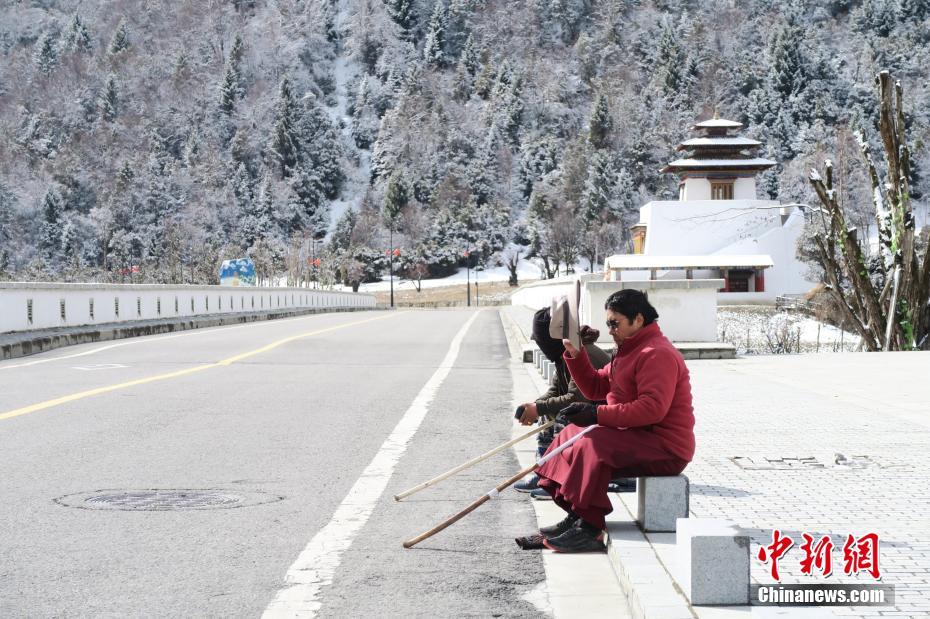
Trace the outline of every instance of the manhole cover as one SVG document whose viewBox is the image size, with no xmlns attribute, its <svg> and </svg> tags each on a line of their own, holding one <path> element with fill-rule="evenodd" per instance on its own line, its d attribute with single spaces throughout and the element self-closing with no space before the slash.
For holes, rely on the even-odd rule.
<svg viewBox="0 0 930 619">
<path fill-rule="evenodd" d="M 807 457 L 755 458 L 737 456 L 730 458 L 736 465 L 745 470 L 801 470 L 822 469 L 826 466 L 821 463 L 814 457 Z"/>
<path fill-rule="evenodd" d="M 55 499 L 56 503 L 67 507 L 96 510 L 139 511 L 169 511 L 192 510 L 226 509 L 253 506 L 282 500 L 284 497 L 258 492 L 235 492 L 211 489 L 146 489 L 144 490 L 103 490 L 68 495 Z"/>
<path fill-rule="evenodd" d="M 870 468 L 889 469 L 896 469 L 907 468 L 906 464 L 887 460 L 865 455 L 856 455 L 848 457 L 840 453 L 835 453 L 831 460 L 825 463 L 814 457 L 750 457 L 738 456 L 728 458 L 735 464 L 745 470 L 858 470 Z"/>
</svg>

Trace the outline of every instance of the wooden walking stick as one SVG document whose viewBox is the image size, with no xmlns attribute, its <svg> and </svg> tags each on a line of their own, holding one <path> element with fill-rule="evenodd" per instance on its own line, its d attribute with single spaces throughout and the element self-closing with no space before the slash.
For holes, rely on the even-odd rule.
<svg viewBox="0 0 930 619">
<path fill-rule="evenodd" d="M 526 475 L 535 471 L 546 462 L 560 453 L 597 426 L 593 425 L 586 428 L 560 445 L 555 449 L 548 453 L 536 463 L 522 470 L 518 473 L 495 487 L 494 489 L 480 497 L 463 510 L 454 515 L 433 528 L 403 543 L 404 548 L 409 548 L 443 530 L 466 516 L 484 503 L 497 497 L 499 493 Z"/>
<path fill-rule="evenodd" d="M 440 475 L 411 488 L 394 496 L 395 501 L 399 501 L 425 488 L 435 484 L 492 456 L 517 443 L 543 431 L 553 426 L 556 421 L 552 420 L 487 452 L 468 461 Z"/>
</svg>

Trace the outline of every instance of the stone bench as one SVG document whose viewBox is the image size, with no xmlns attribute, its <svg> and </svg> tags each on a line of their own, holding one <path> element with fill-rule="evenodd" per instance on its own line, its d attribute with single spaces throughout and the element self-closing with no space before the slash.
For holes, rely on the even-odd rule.
<svg viewBox="0 0 930 619">
<path fill-rule="evenodd" d="M 677 571 L 676 579 L 692 605 L 748 605 L 750 597 L 750 537 L 743 533 L 730 521 L 705 518 L 678 518 L 676 535 Z"/>
<path fill-rule="evenodd" d="M 684 475 L 663 477 L 637 477 L 637 515 L 636 520 L 641 529 L 648 532 L 674 532 L 676 528 L 676 520 L 687 518 L 689 511 L 689 479 Z"/>
</svg>

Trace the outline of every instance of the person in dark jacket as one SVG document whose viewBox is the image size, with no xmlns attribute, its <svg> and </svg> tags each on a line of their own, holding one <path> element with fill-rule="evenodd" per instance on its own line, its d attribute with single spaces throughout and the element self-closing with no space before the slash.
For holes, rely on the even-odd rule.
<svg viewBox="0 0 930 619">
<path fill-rule="evenodd" d="M 550 380 L 549 388 L 533 402 L 529 402 L 519 405 L 523 409 L 520 424 L 529 425 L 538 422 L 542 424 L 555 418 L 563 408 L 574 402 L 591 402 L 584 397 L 571 377 L 563 359 L 565 349 L 561 340 L 552 337 L 550 333 L 551 312 L 548 307 L 535 312 L 532 329 L 532 338 L 546 357 L 555 364 L 555 371 Z M 582 340 L 591 363 L 598 368 L 608 365 L 610 358 L 607 353 L 594 344 L 600 334 L 597 330 L 586 327 L 582 332 Z M 527 480 L 517 483 L 514 487 L 517 491 L 530 493 L 534 499 L 547 500 L 552 499 L 546 491 L 538 487 L 539 476 L 534 475 Z M 556 433 L 554 427 L 539 434 L 537 438 L 537 455 L 541 457 L 552 442 Z"/>
</svg>

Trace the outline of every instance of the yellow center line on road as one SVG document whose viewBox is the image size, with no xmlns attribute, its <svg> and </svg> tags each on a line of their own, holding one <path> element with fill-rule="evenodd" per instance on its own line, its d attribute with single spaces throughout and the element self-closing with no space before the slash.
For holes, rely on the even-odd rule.
<svg viewBox="0 0 930 619">
<path fill-rule="evenodd" d="M 301 339 L 344 328 L 355 326 L 395 316 L 405 312 L 391 312 L 389 314 L 343 324 L 285 338 L 278 340 L 260 348 L 233 356 L 214 363 L 205 364 L 185 369 L 83 391 L 0 413 L 0 420 L 13 418 L 97 395 L 150 383 L 192 374 L 209 369 L 228 365 L 274 349 L 288 343 Z"/>
</svg>

